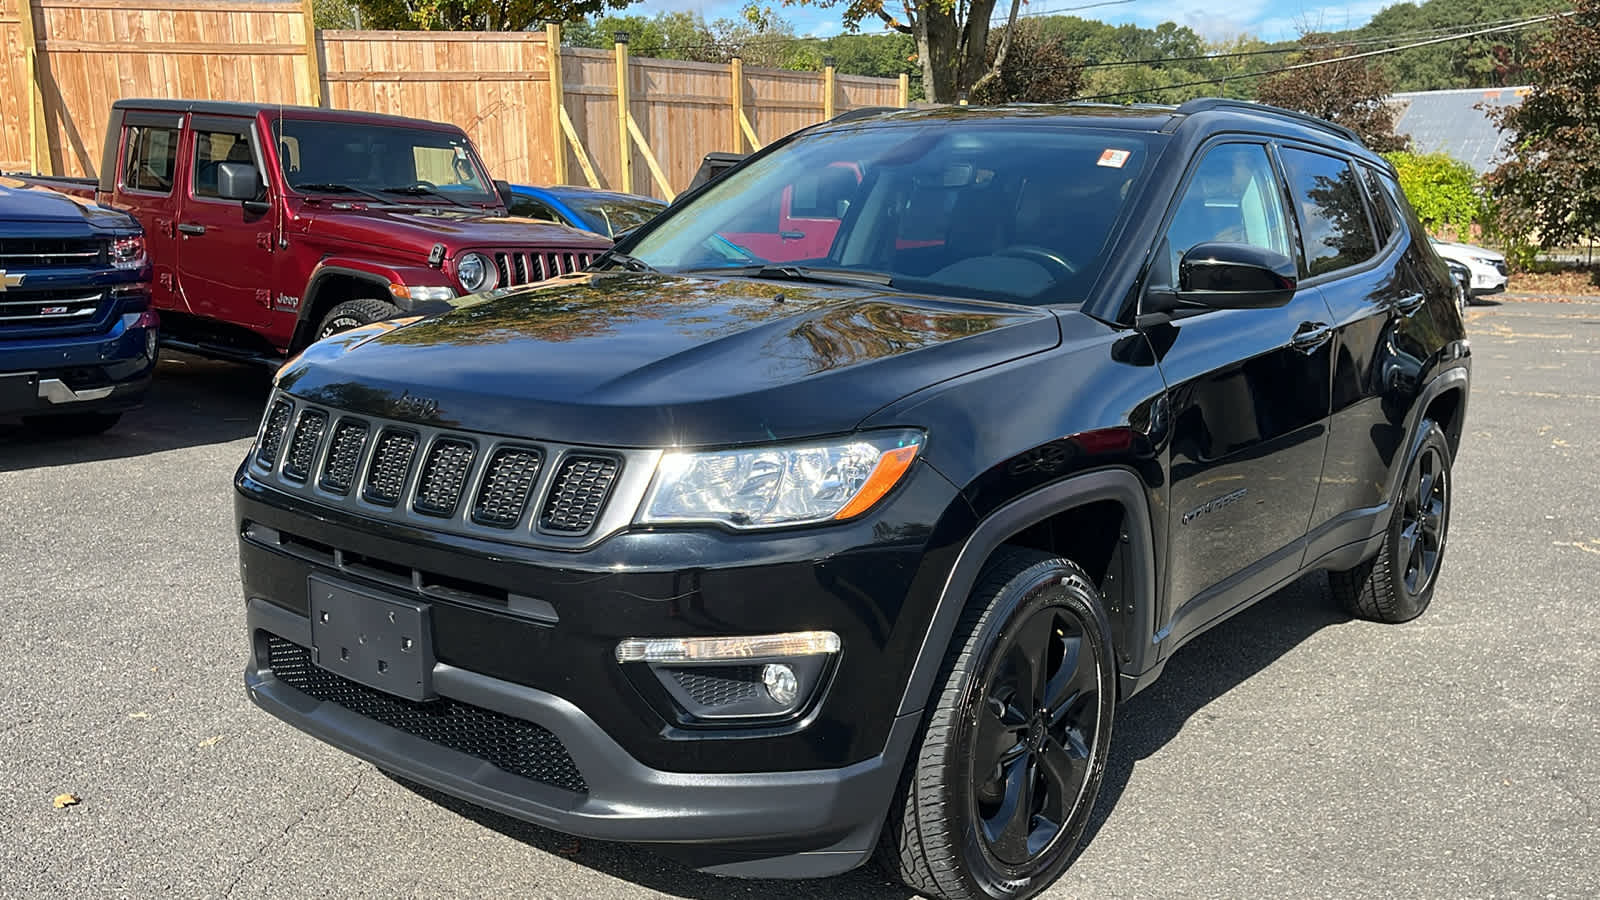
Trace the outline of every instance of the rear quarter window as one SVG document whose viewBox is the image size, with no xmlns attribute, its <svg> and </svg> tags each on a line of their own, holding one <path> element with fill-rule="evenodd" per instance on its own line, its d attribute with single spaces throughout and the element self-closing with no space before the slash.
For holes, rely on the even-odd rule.
<svg viewBox="0 0 1600 900">
<path fill-rule="evenodd" d="M 1330 273 L 1361 264 L 1376 255 L 1378 244 L 1368 216 L 1361 188 L 1350 163 L 1343 159 L 1294 148 L 1284 148 L 1282 157 L 1301 230 L 1301 235 L 1308 274 L 1314 276 Z"/>
</svg>

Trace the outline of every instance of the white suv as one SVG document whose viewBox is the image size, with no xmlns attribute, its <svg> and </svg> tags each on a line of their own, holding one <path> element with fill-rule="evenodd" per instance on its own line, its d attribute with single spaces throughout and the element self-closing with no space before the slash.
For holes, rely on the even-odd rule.
<svg viewBox="0 0 1600 900">
<path fill-rule="evenodd" d="M 1504 292 L 1508 282 L 1508 270 L 1503 253 L 1472 245 L 1440 241 L 1430 238 L 1433 247 L 1441 257 L 1458 262 L 1467 267 L 1471 274 L 1470 293 L 1473 297 Z"/>
</svg>

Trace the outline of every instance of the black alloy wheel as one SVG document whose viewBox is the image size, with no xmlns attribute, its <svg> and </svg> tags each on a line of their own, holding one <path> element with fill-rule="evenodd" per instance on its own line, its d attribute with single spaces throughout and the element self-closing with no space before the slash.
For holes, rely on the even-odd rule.
<svg viewBox="0 0 1600 900">
<path fill-rule="evenodd" d="M 1408 594 L 1419 595 L 1430 586 L 1437 575 L 1445 538 L 1445 526 L 1449 495 L 1449 471 L 1439 448 L 1425 444 L 1414 465 L 1403 498 L 1400 513 L 1402 518 L 1399 559 L 1403 561 L 1403 582 Z"/>
</svg>

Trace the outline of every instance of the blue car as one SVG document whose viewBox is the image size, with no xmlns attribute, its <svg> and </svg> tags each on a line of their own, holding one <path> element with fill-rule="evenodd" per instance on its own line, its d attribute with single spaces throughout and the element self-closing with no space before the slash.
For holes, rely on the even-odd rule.
<svg viewBox="0 0 1600 900">
<path fill-rule="evenodd" d="M 556 222 L 612 238 L 648 221 L 667 207 L 665 202 L 652 197 L 568 186 L 542 187 L 512 184 L 509 210 L 512 216 Z"/>
</svg>

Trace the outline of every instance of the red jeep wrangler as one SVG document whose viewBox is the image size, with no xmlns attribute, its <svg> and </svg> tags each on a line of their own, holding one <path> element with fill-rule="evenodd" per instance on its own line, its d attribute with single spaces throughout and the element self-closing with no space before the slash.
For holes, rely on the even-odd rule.
<svg viewBox="0 0 1600 900">
<path fill-rule="evenodd" d="M 466 133 L 453 125 L 352 111 L 208 101 L 122 100 L 113 104 L 99 179 L 36 178 L 31 181 L 127 211 L 143 224 L 153 268 L 153 302 L 162 314 L 164 345 L 224 358 L 277 361 L 319 337 L 377 320 L 439 308 L 456 295 L 533 282 L 578 270 L 610 245 L 604 238 L 558 225 L 506 217 L 505 184 L 491 179 Z"/>
</svg>

